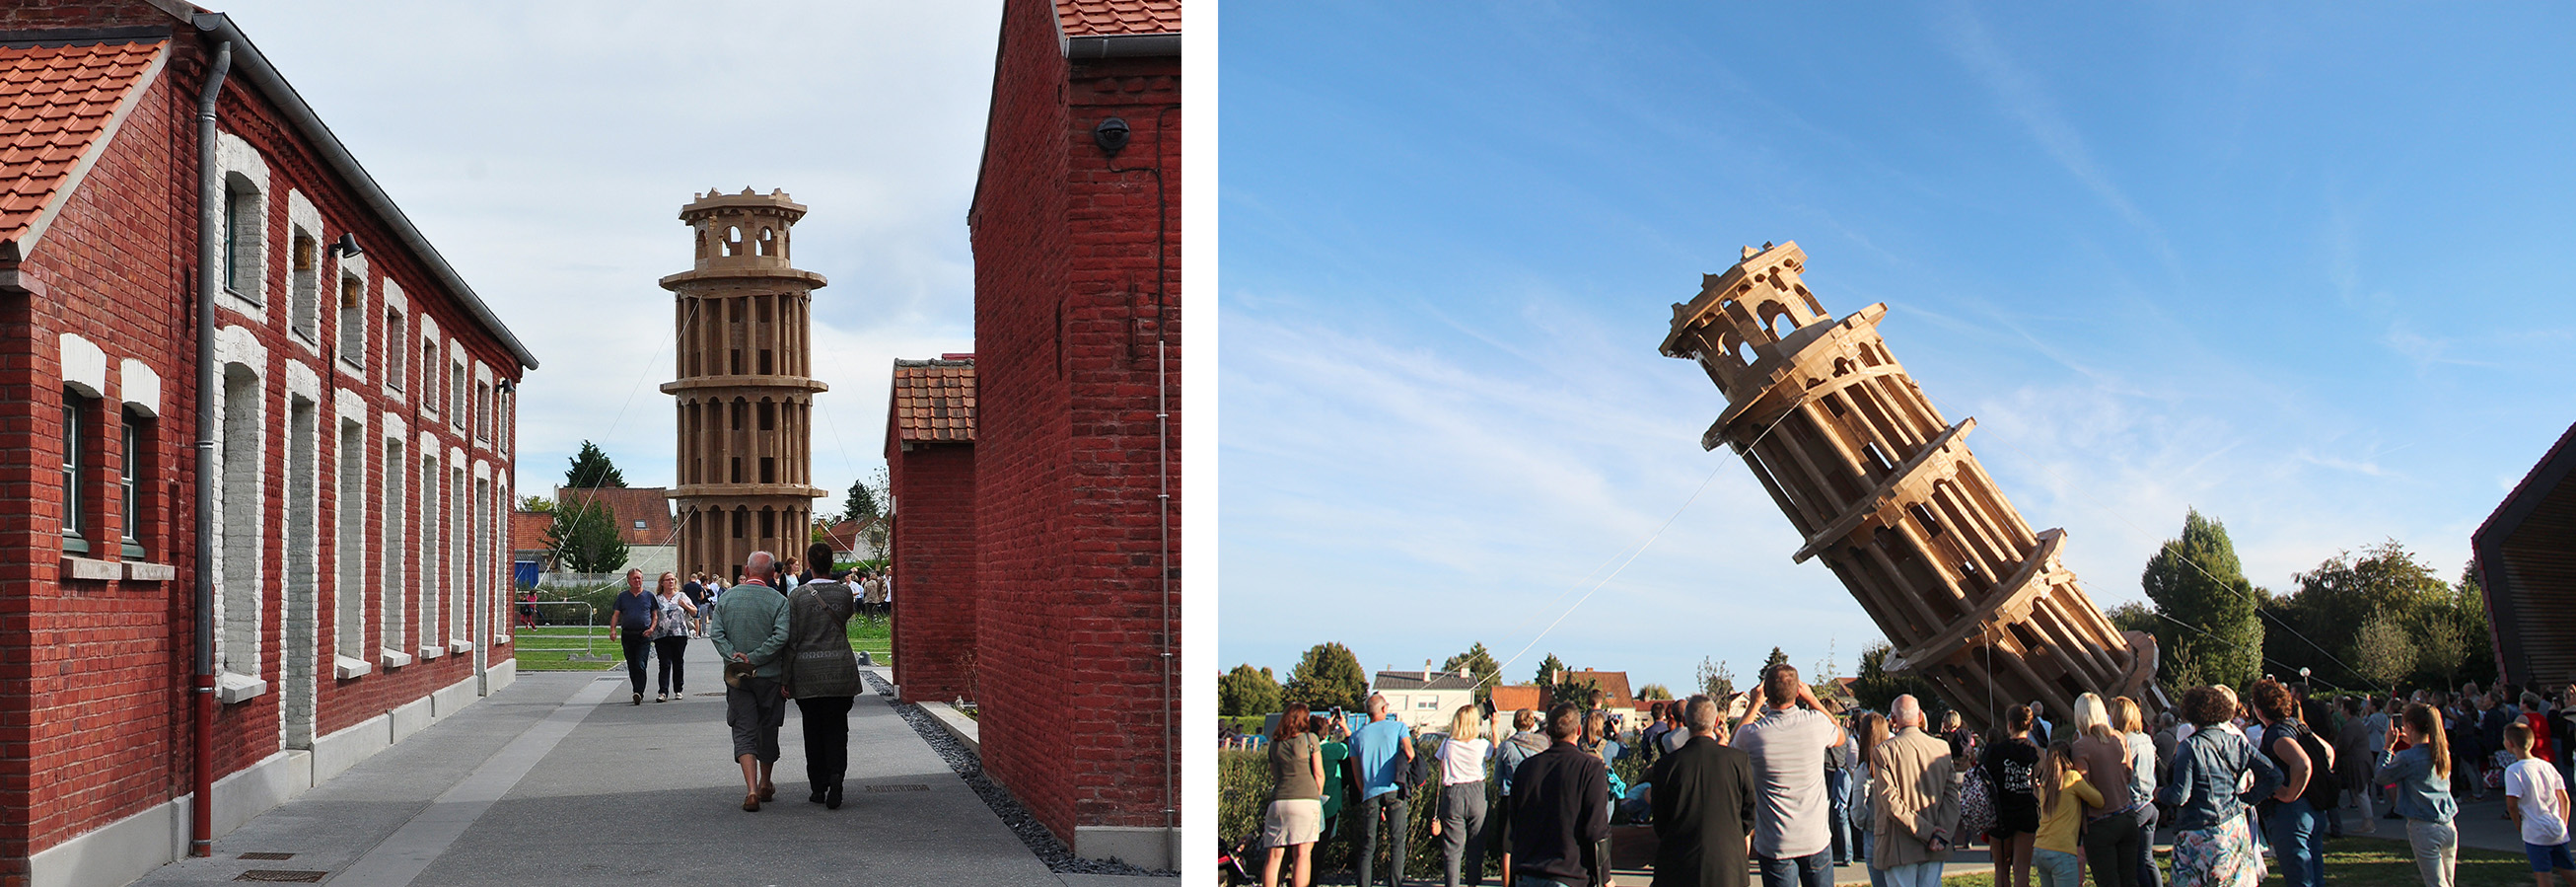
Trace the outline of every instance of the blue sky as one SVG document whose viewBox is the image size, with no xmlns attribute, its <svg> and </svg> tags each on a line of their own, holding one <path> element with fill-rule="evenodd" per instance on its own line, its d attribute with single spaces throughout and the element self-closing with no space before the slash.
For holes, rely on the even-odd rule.
<svg viewBox="0 0 2576 887">
<path fill-rule="evenodd" d="M 1884 340 L 1947 417 L 1979 419 L 1969 444 L 2033 526 L 2068 529 L 2066 560 L 2104 608 L 2138 598 L 2141 566 L 2193 506 L 2226 524 L 2255 583 L 2280 591 L 2326 557 L 2393 538 L 2455 577 L 2474 529 L 2576 416 L 2569 295 L 2576 290 L 2576 58 L 2564 50 L 2576 13 L 2535 4 L 2447 12 L 2383 5 L 1817 5 L 1234 4 L 1222 31 L 1219 660 L 1288 669 L 1312 643 L 1345 642 L 1368 669 L 1416 667 L 1483 641 L 1525 682 L 1543 654 L 1681 688 L 1705 655 L 1747 674 L 1775 644 L 1803 667 L 1834 655 L 1843 671 L 1879 632 L 1823 566 L 1789 562 L 1800 540 L 1737 458 L 1695 444 L 1725 400 L 1693 365 L 1655 354 L 1671 311 L 1748 244 L 1795 239 L 1810 255 L 1804 281 L 1836 316 L 1885 301 Z"/>
</svg>

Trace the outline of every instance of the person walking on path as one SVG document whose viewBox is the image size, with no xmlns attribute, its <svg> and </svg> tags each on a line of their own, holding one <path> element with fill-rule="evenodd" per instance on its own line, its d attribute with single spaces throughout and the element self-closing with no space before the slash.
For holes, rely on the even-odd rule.
<svg viewBox="0 0 2576 887">
<path fill-rule="evenodd" d="M 2425 703 L 2411 703 L 2403 712 L 2398 733 L 2408 747 L 2401 751 L 2383 754 L 2373 782 L 2393 786 L 2392 807 L 2406 821 L 2408 837 L 2425 887 L 2452 887 L 2455 873 L 2458 837 L 2453 821 L 2457 813 L 2457 803 L 2450 790 L 2453 762 L 2441 712 Z"/>
<path fill-rule="evenodd" d="M 650 633 L 657 662 L 657 703 L 684 696 L 684 657 L 697 607 L 680 589 L 676 574 L 664 571 L 659 578 L 656 598 L 657 612 Z"/>
<path fill-rule="evenodd" d="M 824 577 L 801 584 L 788 595 L 790 664 L 786 676 L 798 710 L 812 792 L 809 800 L 835 810 L 841 806 L 848 755 L 848 715 L 862 684 L 846 627 L 855 609 L 847 585 Z M 811 563 L 828 564 L 832 552 L 827 544 L 815 543 L 806 552 Z"/>
<path fill-rule="evenodd" d="M 627 664 L 632 686 L 631 704 L 641 705 L 646 679 L 645 663 L 651 643 L 649 635 L 655 624 L 660 606 L 654 595 L 644 589 L 644 578 L 640 569 L 630 569 L 626 575 L 628 588 L 615 597 L 612 610 L 613 631 L 619 639 Z"/>
<path fill-rule="evenodd" d="M 1844 742 L 1845 732 L 1827 713 L 1792 665 L 1775 665 L 1764 675 L 1760 689 L 1766 700 L 1757 718 L 1737 729 L 1732 742 L 1751 757 L 1758 791 L 1752 854 L 1758 863 L 1764 887 L 1831 887 L 1833 880 L 1827 857 L 1832 843 L 1827 820 L 1831 812 L 1824 785 L 1824 755 Z"/>
<path fill-rule="evenodd" d="M 1474 870 L 1466 873 L 1466 883 L 1481 885 L 1487 827 L 1486 768 L 1491 743 L 1479 735 L 1481 719 L 1476 704 L 1461 705 L 1453 714 L 1450 733 L 1437 752 L 1441 787 L 1438 816 L 1433 825 L 1434 835 L 1441 839 L 1444 856 L 1446 887 L 1460 887 L 1463 867 L 1472 865 Z"/>
<path fill-rule="evenodd" d="M 2187 690 L 2180 703 L 2180 715 L 2195 729 L 2178 743 L 2172 767 L 2158 793 L 2158 801 L 2177 808 L 2172 859 L 2172 883 L 2180 887 L 2256 887 L 2263 879 L 2263 864 L 2253 842 L 2244 812 L 2248 800 L 2270 796 L 2280 783 L 2279 770 L 2241 735 L 2223 727 L 2234 715 L 2237 707 L 2234 694 L 2222 687 L 2206 686 Z M 2253 777 L 2250 789 L 2242 787 L 2249 771 Z"/>
<path fill-rule="evenodd" d="M 1592 887 L 1595 871 L 1606 869 L 1608 860 L 1597 859 L 1596 851 L 1608 837 L 1608 772 L 1599 758 L 1576 747 L 1582 731 L 1582 710 L 1574 703 L 1560 703 L 1549 710 L 1546 724 L 1551 743 L 1547 749 L 1523 761 L 1513 776 L 1514 791 L 1511 858 L 1514 881 L 1520 887 Z"/>
<path fill-rule="evenodd" d="M 2548 887 L 2553 876 L 2569 887 L 2576 887 L 2576 859 L 2571 858 L 2568 820 L 2570 808 L 2568 791 L 2552 762 L 2537 756 L 2539 741 L 2530 724 L 2519 722 L 2506 726 L 2502 737 L 2507 750 L 2516 757 L 2503 776 L 2508 816 L 2517 823 L 2526 854 L 2533 869 L 2536 887 Z"/>
<path fill-rule="evenodd" d="M 1381 831 L 1388 833 L 1391 852 L 1387 884 L 1402 887 L 1410 824 L 1406 778 L 1416 753 L 1409 729 L 1403 722 L 1387 717 L 1388 703 L 1382 695 L 1371 694 L 1365 702 L 1369 722 L 1349 738 L 1351 758 L 1357 764 L 1360 787 L 1358 800 L 1362 829 L 1357 865 L 1361 887 L 1374 884 L 1375 856 Z"/>
<path fill-rule="evenodd" d="M 1656 887 L 1745 887 L 1749 883 L 1747 841 L 1753 830 L 1756 792 L 1750 755 L 1726 745 L 1718 737 L 1718 705 L 1706 695 L 1695 695 L 1685 704 L 1677 703 L 1689 739 L 1678 749 L 1666 753 L 1653 767 L 1649 781 L 1654 830 L 1658 840 L 1652 883 Z"/>
<path fill-rule="evenodd" d="M 2028 887 L 2033 845 L 2040 818 L 2033 774 L 2038 765 L 2040 749 L 2032 734 L 2034 714 L 2030 707 L 2017 705 L 2007 708 L 2002 736 L 1986 745 L 1981 764 L 1992 788 L 1996 819 L 1988 838 L 1996 868 L 1995 887 Z"/>
<path fill-rule="evenodd" d="M 1871 796 L 1869 805 L 1873 872 L 1884 872 L 1884 882 L 1891 887 L 1939 887 L 1943 865 L 1958 827 L 1959 807 L 1955 765 L 1950 743 L 1923 732 L 1924 717 L 1918 699 L 1910 694 L 1898 697 L 1890 706 L 1890 718 L 1897 728 L 1896 734 L 1873 748 L 1869 756 Z"/>
<path fill-rule="evenodd" d="M 784 719 L 784 653 L 790 633 L 790 613 L 785 597 L 767 585 L 776 572 L 772 554 L 755 550 L 746 561 L 744 581 L 728 588 L 728 599 L 711 622 L 712 643 L 727 665 L 727 724 L 731 729 L 734 758 L 741 764 L 747 790 L 741 807 L 748 812 L 757 812 L 762 801 L 774 799 L 775 789 L 772 774 L 779 752 L 778 735 Z"/>
<path fill-rule="evenodd" d="M 1274 787 L 1265 808 L 1262 844 L 1267 848 L 1262 879 L 1263 887 L 1284 887 L 1279 877 L 1283 858 L 1293 851 L 1293 887 L 1307 887 L 1312 877 L 1312 849 L 1320 837 L 1326 771 L 1318 735 L 1311 728 L 1315 722 L 1304 702 L 1290 703 L 1280 718 L 1266 750 Z"/>
</svg>

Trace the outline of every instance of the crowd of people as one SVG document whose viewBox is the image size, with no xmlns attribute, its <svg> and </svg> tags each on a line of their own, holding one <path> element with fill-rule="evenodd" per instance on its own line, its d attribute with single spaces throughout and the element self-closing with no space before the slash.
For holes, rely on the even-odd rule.
<svg viewBox="0 0 2576 887">
<path fill-rule="evenodd" d="M 1615 817 L 1650 821 L 1656 838 L 1651 884 L 1828 887 L 1838 866 L 1864 864 L 1873 887 L 1936 887 L 1955 849 L 1985 845 L 1998 887 L 2080 887 L 2087 873 L 2102 887 L 2254 887 L 2274 868 L 2294 887 L 2326 882 L 2326 838 L 2377 831 L 2377 820 L 2400 820 L 2425 887 L 2452 887 L 2458 844 L 2456 791 L 2503 794 L 2539 887 L 2576 887 L 2566 786 L 2576 746 L 2576 687 L 2552 697 L 2508 687 L 2381 697 L 2310 698 L 2304 686 L 2266 678 L 2245 688 L 2194 686 L 2150 722 L 2139 700 L 2082 693 L 2058 725 L 2039 701 L 2007 707 L 1993 733 L 1977 735 L 1949 711 L 1935 729 L 1921 700 L 1901 695 L 1883 712 L 1843 709 L 1818 697 L 1785 663 L 1765 670 L 1759 686 L 1739 696 L 1654 703 L 1645 727 L 1627 734 L 1593 700 L 1509 713 L 1459 707 L 1442 735 L 1418 738 L 1373 695 L 1363 725 L 1291 704 L 1265 746 L 1275 782 L 1261 834 L 1264 885 L 1311 884 L 1316 842 L 1347 815 L 1356 829 L 1358 883 L 1376 885 L 1380 842 L 1390 851 L 1385 884 L 1404 884 L 1411 804 L 1435 803 L 1447 887 L 1482 883 L 1487 855 L 1498 856 L 1504 884 L 1522 887 L 1590 887 L 1610 883 L 1610 825 Z M 1638 786 L 1626 787 L 1612 766 L 1626 755 L 1646 765 Z M 2171 859 L 2161 866 L 2153 850 L 2161 828 L 2171 829 Z"/>
<path fill-rule="evenodd" d="M 685 651 L 691 638 L 708 638 L 724 665 L 726 720 L 746 787 L 741 809 L 753 813 L 776 795 L 773 773 L 789 700 L 799 711 L 812 802 L 839 809 L 848 759 L 848 714 L 863 683 L 847 632 L 851 618 L 882 613 L 890 580 L 861 569 L 833 573 L 830 546 L 816 543 L 806 553 L 812 567 L 799 571 L 796 563 L 760 550 L 751 554 L 731 584 L 699 573 L 684 584 L 674 573 L 662 572 L 654 590 L 646 591 L 641 570 L 627 571 L 627 589 L 614 599 L 611 627 L 623 646 L 632 687 L 630 705 L 643 704 L 647 656 L 658 663 L 655 702 L 685 698 Z"/>
</svg>

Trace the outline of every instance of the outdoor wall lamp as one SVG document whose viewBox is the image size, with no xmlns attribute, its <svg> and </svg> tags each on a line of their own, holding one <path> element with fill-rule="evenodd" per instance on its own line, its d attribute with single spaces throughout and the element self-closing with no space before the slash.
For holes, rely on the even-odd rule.
<svg viewBox="0 0 2576 887">
<path fill-rule="evenodd" d="M 1132 133 L 1128 125 L 1122 118 L 1112 117 L 1104 120 L 1096 126 L 1093 132 L 1096 144 L 1109 155 L 1113 157 L 1128 145 Z"/>
<path fill-rule="evenodd" d="M 355 239 L 353 233 L 346 232 L 329 248 L 329 252 L 336 257 L 360 256 L 364 252 Z"/>
</svg>

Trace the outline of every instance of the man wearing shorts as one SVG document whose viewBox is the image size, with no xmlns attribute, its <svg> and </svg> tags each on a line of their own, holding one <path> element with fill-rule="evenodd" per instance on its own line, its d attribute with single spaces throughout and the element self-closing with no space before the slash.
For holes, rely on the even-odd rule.
<svg viewBox="0 0 2576 887">
<path fill-rule="evenodd" d="M 2508 817 L 2517 821 L 2537 887 L 2548 887 L 2553 876 L 2568 887 L 2576 887 L 2576 861 L 2571 861 L 2568 824 L 2569 800 L 2565 785 L 2551 763 L 2534 756 L 2535 734 L 2525 721 L 2516 720 L 2502 727 L 2502 743 L 2518 759 L 2506 770 L 2504 778 Z"/>
</svg>

